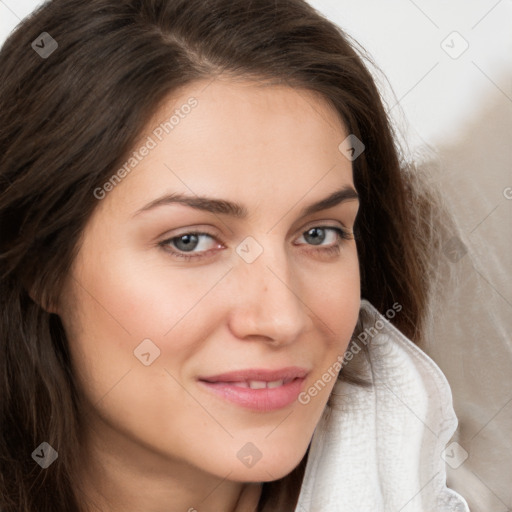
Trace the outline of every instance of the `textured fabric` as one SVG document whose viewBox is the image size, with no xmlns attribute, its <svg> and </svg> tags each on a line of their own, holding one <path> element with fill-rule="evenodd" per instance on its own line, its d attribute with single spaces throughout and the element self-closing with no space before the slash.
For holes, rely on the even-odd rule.
<svg viewBox="0 0 512 512">
<path fill-rule="evenodd" d="M 465 499 L 446 486 L 446 469 L 443 457 L 446 445 L 457 427 L 457 421 L 452 404 L 452 396 L 448 382 L 435 362 L 394 327 L 368 302 L 363 300 L 360 307 L 370 313 L 372 320 L 363 324 L 364 329 L 374 328 L 367 342 L 369 357 L 363 368 L 366 377 L 373 382 L 373 387 L 367 389 L 337 380 L 332 397 L 332 407 L 327 407 L 314 433 L 296 512 L 456 512 L 465 512 L 469 510 Z"/>
</svg>

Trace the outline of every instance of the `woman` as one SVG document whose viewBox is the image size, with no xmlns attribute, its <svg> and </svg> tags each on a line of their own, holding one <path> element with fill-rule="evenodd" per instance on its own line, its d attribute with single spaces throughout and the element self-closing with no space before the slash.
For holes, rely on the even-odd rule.
<svg viewBox="0 0 512 512">
<path fill-rule="evenodd" d="M 438 368 L 409 339 L 420 344 L 428 306 L 437 241 L 429 218 L 437 206 L 399 157 L 393 135 L 373 79 L 344 33 L 301 0 L 213 0 L 55 0 L 44 5 L 12 34 L 1 51 L 0 197 L 2 310 L 1 503 L 2 511 L 159 511 L 426 510 L 433 502 L 442 510 L 464 510 L 465 500 L 445 487 L 440 452 L 455 428 L 449 388 Z M 389 422 L 402 431 L 402 454 Z"/>
</svg>

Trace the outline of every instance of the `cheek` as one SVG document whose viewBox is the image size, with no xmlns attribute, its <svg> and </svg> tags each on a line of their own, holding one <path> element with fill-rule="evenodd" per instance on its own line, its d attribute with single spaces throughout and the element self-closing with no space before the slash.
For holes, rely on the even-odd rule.
<svg viewBox="0 0 512 512">
<path fill-rule="evenodd" d="M 319 416 L 336 382 L 342 360 L 356 326 L 359 315 L 360 305 L 360 277 L 357 253 L 354 246 L 351 251 L 346 251 L 343 260 L 318 272 L 305 281 L 304 302 L 309 306 L 316 317 L 317 332 L 320 333 L 317 353 L 317 363 L 314 374 L 307 380 L 307 395 L 302 403 L 312 410 L 312 416 Z"/>
<path fill-rule="evenodd" d="M 225 272 L 223 268 L 205 273 L 201 278 L 190 280 L 190 272 L 171 271 L 167 268 L 142 263 L 137 268 L 128 256 L 116 259 L 123 264 L 113 265 L 105 257 L 97 258 L 83 256 L 88 265 L 82 265 L 76 275 L 78 283 L 74 291 L 78 308 L 77 322 L 66 326 L 74 369 L 88 402 L 93 405 L 95 413 L 118 432 L 123 432 L 140 443 L 153 439 L 156 445 L 167 446 L 167 450 L 178 451 L 172 440 L 179 438 L 182 432 L 194 436 L 203 423 L 208 422 L 203 409 L 187 393 L 181 384 L 187 380 L 188 361 L 198 352 L 215 327 L 214 322 L 218 317 L 217 302 L 208 299 L 208 292 Z M 190 418 L 200 418 L 191 428 Z M 108 273 L 103 272 L 104 267 L 110 269 Z"/>
<path fill-rule="evenodd" d="M 223 273 L 221 267 L 216 271 L 196 270 L 193 274 L 185 268 L 173 269 L 160 261 L 142 258 L 127 251 L 120 252 L 89 259 L 77 278 L 83 287 L 82 294 L 86 304 L 81 304 L 81 308 L 86 310 L 89 316 L 95 318 L 94 324 L 101 324 L 102 329 L 124 333 L 122 337 L 129 338 L 133 341 L 153 336 L 160 338 L 170 332 L 201 300 L 209 289 L 213 287 Z"/>
<path fill-rule="evenodd" d="M 213 328 L 209 324 L 209 318 L 215 315 L 215 302 L 205 300 L 209 291 L 224 273 L 226 269 L 220 268 L 215 271 L 195 273 L 195 279 L 190 278 L 190 272 L 171 271 L 161 263 L 149 263 L 141 258 L 137 263 L 127 254 L 103 254 L 93 255 L 92 251 L 83 254 L 78 262 L 74 292 L 78 325 L 65 325 L 70 339 L 70 347 L 76 370 L 86 384 L 91 400 L 100 399 L 127 371 L 145 367 L 141 360 L 152 361 L 165 368 L 179 369 L 182 365 L 198 347 L 207 332 Z M 141 357 L 149 352 L 149 356 Z"/>
<path fill-rule="evenodd" d="M 320 324 L 324 324 L 325 339 L 329 342 L 327 348 L 331 350 L 339 350 L 347 345 L 355 327 L 359 313 L 361 295 L 359 264 L 355 244 L 351 244 L 342 254 L 342 256 L 338 262 L 323 266 L 319 265 L 302 276 L 302 287 L 305 304 L 310 307 L 314 315 L 318 316 Z"/>
</svg>

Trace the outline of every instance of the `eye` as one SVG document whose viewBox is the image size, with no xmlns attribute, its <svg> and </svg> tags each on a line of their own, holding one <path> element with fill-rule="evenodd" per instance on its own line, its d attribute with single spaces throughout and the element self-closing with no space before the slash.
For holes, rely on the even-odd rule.
<svg viewBox="0 0 512 512">
<path fill-rule="evenodd" d="M 340 251 L 344 240 L 351 240 L 355 238 L 352 231 L 341 227 L 325 226 L 314 226 L 307 230 L 303 234 L 299 239 L 302 238 L 305 240 L 307 245 L 318 246 L 311 251 L 323 253 L 327 255 L 338 254 Z"/>
<path fill-rule="evenodd" d="M 169 251 L 173 256 L 189 260 L 193 258 L 199 258 L 204 257 L 209 250 L 208 247 L 208 243 L 206 239 L 215 240 L 214 236 L 204 232 L 188 232 L 161 242 L 159 245 Z"/>
<path fill-rule="evenodd" d="M 302 236 L 304 239 L 308 239 L 307 243 L 311 243 L 313 245 L 321 245 L 324 241 L 329 239 L 328 234 L 330 234 L 331 243 L 332 242 L 336 243 L 340 238 L 350 238 L 350 234 L 348 231 L 338 228 L 327 226 L 317 226 L 311 228 L 305 232 L 304 232 Z"/>
<path fill-rule="evenodd" d="M 200 259 L 208 256 L 209 252 L 216 249 L 225 249 L 224 245 L 218 241 L 216 236 L 205 232 L 187 232 L 165 240 L 157 244 L 160 246 L 174 257 L 185 260 Z M 315 226 L 302 233 L 298 240 L 304 239 L 306 243 L 299 243 L 295 245 L 301 245 L 318 246 L 307 250 L 315 252 L 321 252 L 327 254 L 339 253 L 343 240 L 351 240 L 355 238 L 350 230 L 339 227 L 327 226 Z"/>
</svg>

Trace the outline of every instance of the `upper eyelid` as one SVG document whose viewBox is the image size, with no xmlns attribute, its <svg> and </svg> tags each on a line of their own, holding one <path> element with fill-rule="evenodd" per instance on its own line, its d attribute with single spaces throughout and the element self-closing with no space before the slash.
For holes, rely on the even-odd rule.
<svg viewBox="0 0 512 512">
<path fill-rule="evenodd" d="M 318 220 L 314 220 L 307 223 L 299 230 L 299 235 L 303 234 L 307 231 L 315 227 L 324 227 L 336 229 L 337 228 L 341 229 L 349 233 L 353 233 L 353 228 L 350 228 L 340 221 L 324 221 L 320 219 Z M 217 229 L 211 228 L 213 232 L 208 232 L 208 228 L 196 227 L 192 227 L 190 228 L 185 228 L 178 233 L 171 236 L 166 236 L 162 241 L 167 241 L 189 234 L 199 234 L 208 236 L 219 239 L 223 239 L 224 237 Z M 329 222 L 337 222 L 337 224 L 329 224 Z"/>
<path fill-rule="evenodd" d="M 348 227 L 340 221 L 329 221 L 315 220 L 306 224 L 300 231 L 302 235 L 306 231 L 315 227 L 323 227 L 336 229 L 337 228 L 342 229 L 348 232 L 352 232 L 352 229 Z M 337 222 L 337 224 L 329 224 L 329 222 Z"/>
</svg>

